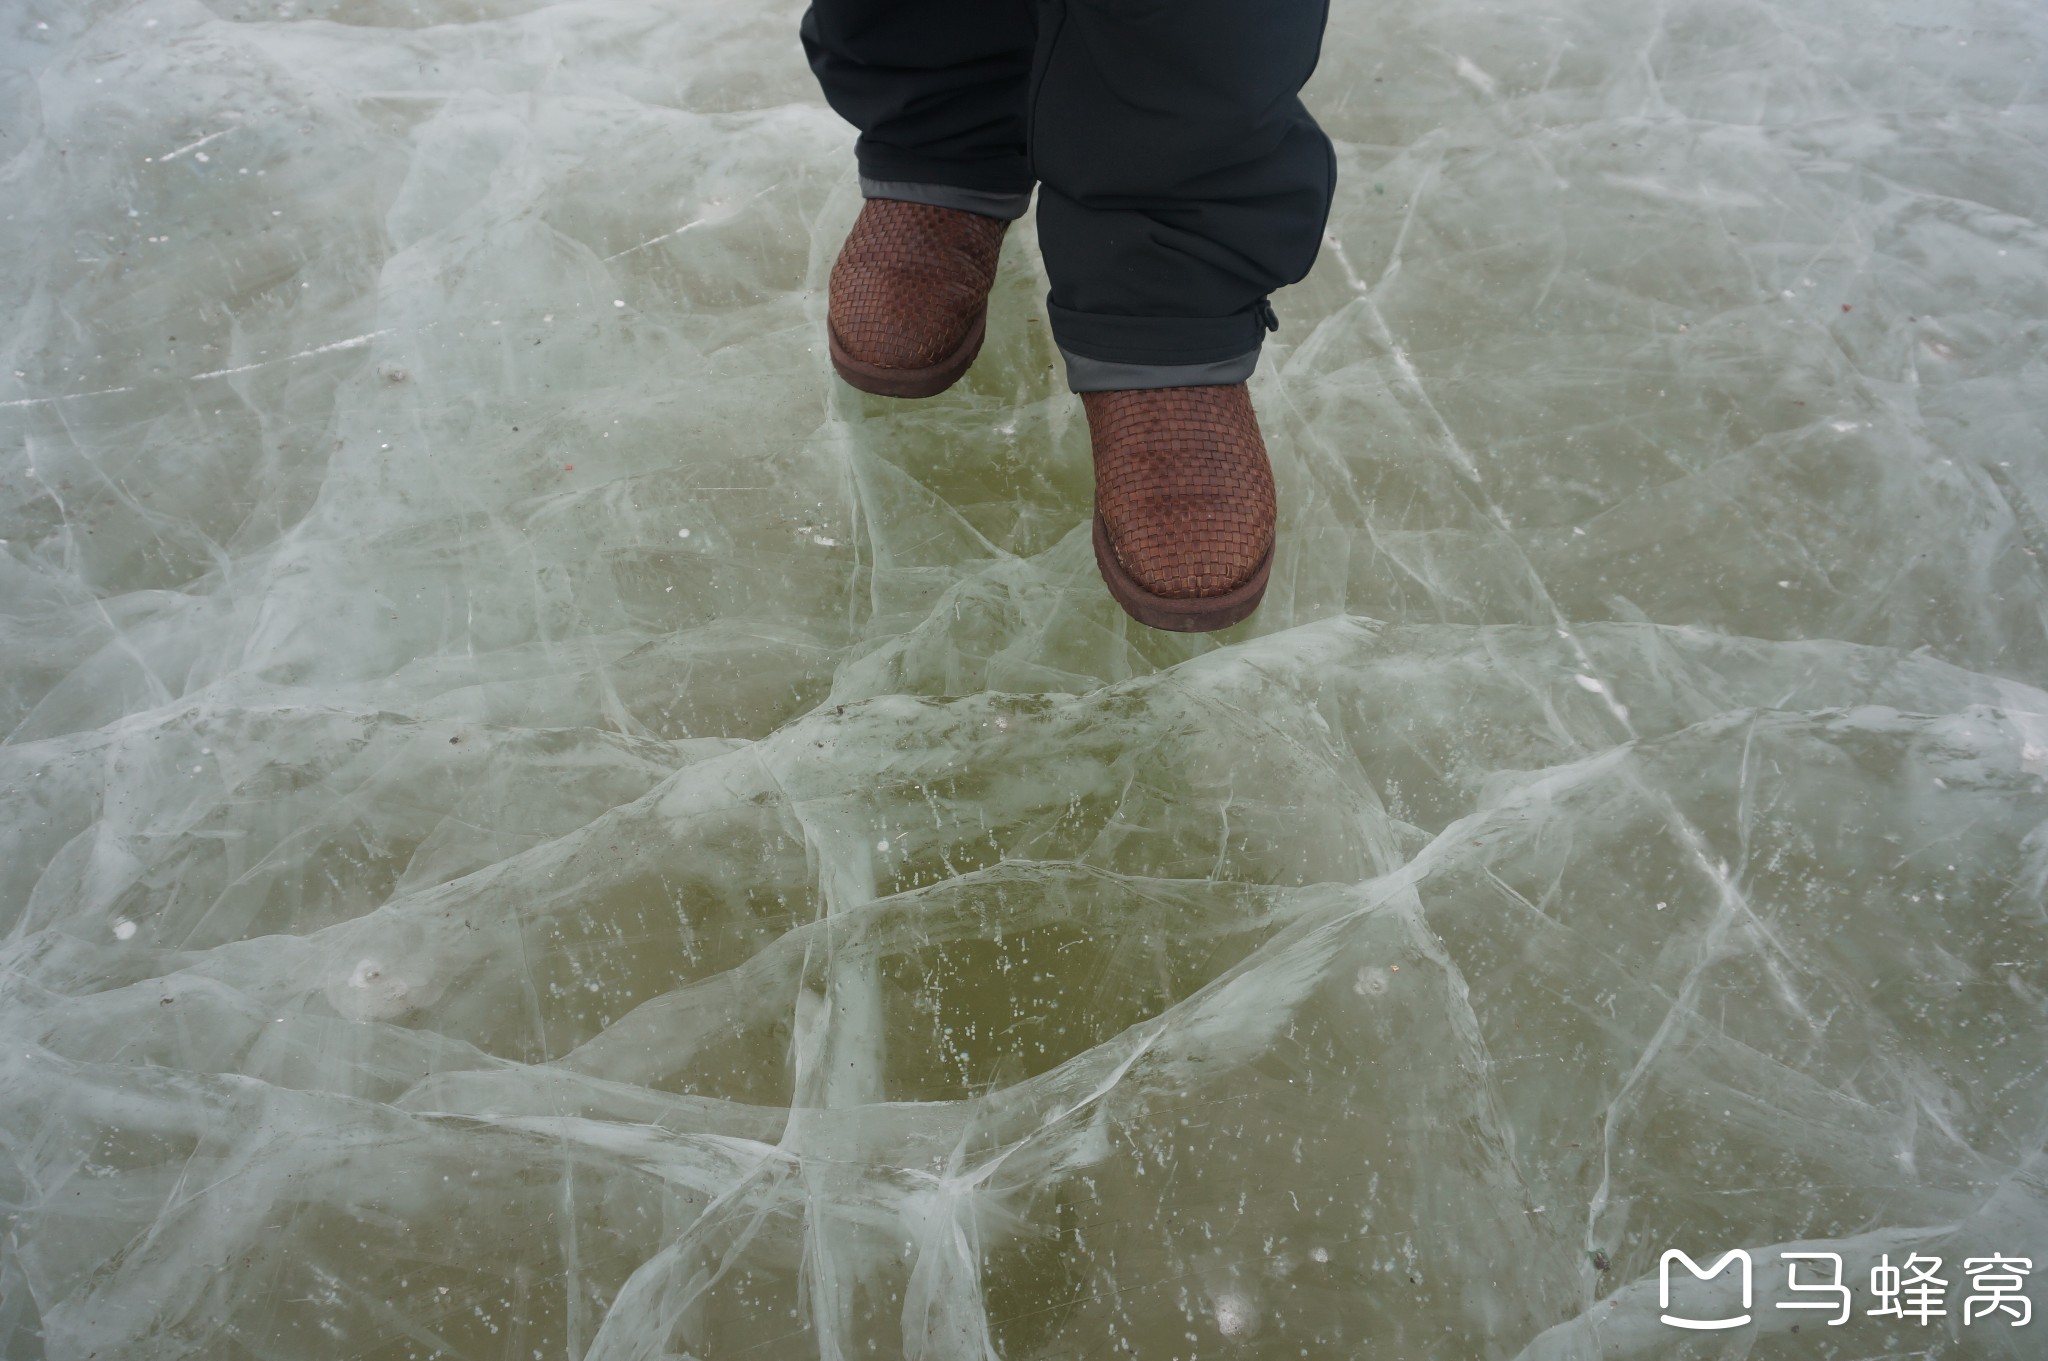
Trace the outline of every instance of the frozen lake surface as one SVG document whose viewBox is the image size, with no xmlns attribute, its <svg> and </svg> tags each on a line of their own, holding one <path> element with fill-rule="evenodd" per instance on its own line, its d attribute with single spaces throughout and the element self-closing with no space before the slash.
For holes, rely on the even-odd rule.
<svg viewBox="0 0 2048 1361">
<path fill-rule="evenodd" d="M 987 350 L 962 387 L 923 405 L 866 398 L 834 381 L 822 342 L 826 270 L 859 205 L 849 143 L 799 59 L 795 5 L 686 0 L 13 0 L 0 33 L 0 1356 L 55 1359 L 1256 1358 L 2039 1358 L 2048 1321 L 1966 1307 L 1968 1258 L 2028 1257 L 2048 1308 L 2048 12 L 2035 0 L 1593 0 L 1340 3 L 1309 100 L 1340 148 L 1332 237 L 1252 382 L 1280 481 L 1283 538 L 1265 606 L 1224 635 L 1169 637 L 1128 623 L 1095 576 L 1086 429 L 1055 368 L 1029 221 L 1007 243 Z M 1660 1323 L 1660 1261 L 1752 1256 L 1751 1322 L 1719 1334 Z M 1870 1270 L 1939 1256 L 1945 1315 L 1875 1316 Z M 1837 1253 L 1854 1316 L 1786 1309 L 1788 1251 Z M 1734 1268 L 1672 1303 L 1701 1318 L 1737 1313 Z"/>
</svg>

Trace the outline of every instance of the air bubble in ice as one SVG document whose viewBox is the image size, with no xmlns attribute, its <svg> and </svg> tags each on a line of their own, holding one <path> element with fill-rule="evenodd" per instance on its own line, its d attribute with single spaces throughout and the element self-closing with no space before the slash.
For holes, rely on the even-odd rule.
<svg viewBox="0 0 2048 1361">
<path fill-rule="evenodd" d="M 435 975 L 431 958 L 422 951 L 409 950 L 387 957 L 363 956 L 330 983 L 325 994 L 336 1011 L 352 1020 L 381 1020 L 400 1016 L 432 1003 L 438 998 L 444 984 Z"/>
</svg>

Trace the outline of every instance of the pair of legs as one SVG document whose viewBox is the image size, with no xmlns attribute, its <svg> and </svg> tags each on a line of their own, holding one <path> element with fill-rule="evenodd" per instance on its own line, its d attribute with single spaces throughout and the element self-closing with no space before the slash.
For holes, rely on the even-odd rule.
<svg viewBox="0 0 2048 1361">
<path fill-rule="evenodd" d="M 861 132 L 855 150 L 865 194 L 1009 219 L 1021 216 L 1038 188 L 1037 231 L 1050 283 L 1048 315 L 1076 392 L 1232 383 L 1248 378 L 1272 316 L 1267 295 L 1307 274 L 1319 247 L 1335 181 L 1333 149 L 1297 97 L 1318 56 L 1329 0 L 815 0 L 800 29 L 807 54 L 831 105 Z"/>
<path fill-rule="evenodd" d="M 1051 286 L 1046 308 L 1073 387 L 1087 410 L 1096 471 L 1095 554 L 1109 591 L 1141 623 L 1187 631 L 1227 627 L 1257 607 L 1272 563 L 1276 510 L 1271 471 L 1246 387 L 1266 331 L 1278 325 L 1267 295 L 1304 275 L 1316 257 L 1334 186 L 1333 150 L 1297 97 L 1317 58 L 1328 0 L 814 0 L 800 31 L 829 102 L 861 132 L 855 149 L 866 204 L 833 269 L 828 329 L 834 366 L 850 384 L 885 396 L 930 396 L 958 379 L 978 353 L 1002 234 L 1038 192 L 1037 231 Z"/>
</svg>

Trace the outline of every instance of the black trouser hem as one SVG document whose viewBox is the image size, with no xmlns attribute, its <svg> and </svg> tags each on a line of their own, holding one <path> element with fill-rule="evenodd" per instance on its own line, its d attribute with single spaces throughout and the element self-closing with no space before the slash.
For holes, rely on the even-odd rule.
<svg viewBox="0 0 2048 1361">
<path fill-rule="evenodd" d="M 945 159 L 887 146 L 878 146 L 864 136 L 856 140 L 855 157 L 861 179 L 893 183 L 944 184 L 993 193 L 1029 193 L 1037 183 L 1023 154 L 990 159 Z"/>
<path fill-rule="evenodd" d="M 1192 364 L 1146 364 L 1105 361 L 1063 350 L 1069 389 L 1077 393 L 1104 391 L 1141 390 L 1195 386 L 1228 386 L 1246 382 L 1254 371 L 1261 351 L 1255 349 L 1227 360 Z"/>
<path fill-rule="evenodd" d="M 998 192 L 940 183 L 925 183 L 872 179 L 863 173 L 859 181 L 863 197 L 923 204 L 958 210 L 1007 221 L 1019 219 L 1029 208 L 1033 193 L 1028 189 L 1020 193 Z"/>
<path fill-rule="evenodd" d="M 1221 317 L 1132 316 L 1082 312 L 1059 306 L 1048 297 L 1046 306 L 1054 338 L 1062 350 L 1105 362 L 1151 366 L 1223 363 L 1257 351 L 1263 340 L 1271 310 L 1264 303 L 1240 313 Z"/>
</svg>

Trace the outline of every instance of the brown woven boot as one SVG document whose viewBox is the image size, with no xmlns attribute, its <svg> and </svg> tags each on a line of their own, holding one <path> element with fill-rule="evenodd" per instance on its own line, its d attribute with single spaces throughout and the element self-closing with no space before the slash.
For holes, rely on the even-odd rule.
<svg viewBox="0 0 2048 1361">
<path fill-rule="evenodd" d="M 949 208 L 885 199 L 868 199 L 843 246 L 829 281 L 828 338 L 834 368 L 849 384 L 866 392 L 897 397 L 927 397 L 945 390 L 969 368 L 983 341 L 986 306 L 1007 221 Z"/>
<path fill-rule="evenodd" d="M 1272 472 L 1245 384 L 1082 393 L 1090 428 L 1096 480 L 1095 554 L 1109 591 L 1132 617 L 1152 627 L 1178 631 L 1210 631 L 1241 621 L 1257 607 L 1269 578 L 1275 538 L 1276 504 Z"/>
</svg>

